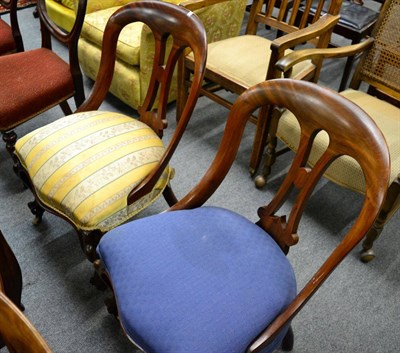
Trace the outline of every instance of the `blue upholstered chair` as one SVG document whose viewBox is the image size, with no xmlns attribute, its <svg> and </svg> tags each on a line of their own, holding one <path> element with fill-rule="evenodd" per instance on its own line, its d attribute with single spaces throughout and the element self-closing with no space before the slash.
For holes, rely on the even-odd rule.
<svg viewBox="0 0 400 353">
<path fill-rule="evenodd" d="M 113 290 L 115 301 L 108 306 L 117 315 L 125 333 L 135 344 L 148 353 L 209 353 L 270 352 L 281 345 L 289 351 L 293 345 L 293 337 L 289 323 L 335 268 L 366 234 L 379 211 L 388 183 L 390 172 L 389 152 L 382 134 L 367 114 L 349 101 L 332 91 L 304 81 L 287 79 L 268 80 L 247 90 L 238 99 L 231 110 L 220 147 L 212 164 L 197 186 L 167 212 L 131 222 L 116 228 L 102 238 L 97 249 L 100 259 L 94 262 L 98 272 Z M 220 185 L 235 158 L 245 124 L 255 109 L 271 104 L 286 108 L 294 113 L 303 129 L 300 144 L 287 176 L 272 201 L 258 210 L 259 221 L 255 224 L 238 214 L 219 207 L 200 207 Z M 343 155 L 349 155 L 358 161 L 365 175 L 367 193 L 359 216 L 344 238 L 301 291 L 297 291 L 294 271 L 285 254 L 299 239 L 297 230 L 305 205 L 314 187 L 330 163 Z M 330 144 L 313 168 L 307 167 L 306 163 L 314 138 L 322 129 L 329 134 Z M 280 210 L 283 204 L 292 208 L 287 217 Z M 297 191 L 296 200 L 284 202 L 293 191 Z"/>
</svg>

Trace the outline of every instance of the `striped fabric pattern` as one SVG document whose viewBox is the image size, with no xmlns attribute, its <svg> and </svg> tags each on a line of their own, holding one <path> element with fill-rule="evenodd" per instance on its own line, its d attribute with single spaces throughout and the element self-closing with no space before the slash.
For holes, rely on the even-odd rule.
<svg viewBox="0 0 400 353">
<path fill-rule="evenodd" d="M 170 168 L 166 170 L 151 193 L 131 205 L 127 206 L 127 196 L 134 186 L 141 182 L 157 164 L 164 153 L 165 148 L 160 138 L 146 125 L 128 116 L 113 112 L 92 111 L 70 115 L 36 130 L 18 140 L 16 146 L 16 154 L 31 178 L 37 195 L 44 204 L 71 220 L 79 229 L 107 231 L 129 219 L 156 200 L 168 183 L 170 176 Z"/>
</svg>

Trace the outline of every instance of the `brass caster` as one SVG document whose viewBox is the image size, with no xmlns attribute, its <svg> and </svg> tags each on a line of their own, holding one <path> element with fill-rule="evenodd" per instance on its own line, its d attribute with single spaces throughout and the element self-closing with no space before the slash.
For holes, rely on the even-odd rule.
<svg viewBox="0 0 400 353">
<path fill-rule="evenodd" d="M 370 250 L 363 250 L 361 253 L 360 258 L 362 262 L 367 263 L 371 261 L 375 258 L 375 254 L 373 249 L 368 249 Z"/>
<path fill-rule="evenodd" d="M 254 181 L 255 183 L 256 188 L 260 189 L 264 187 L 266 183 L 266 180 L 264 176 L 260 175 L 258 175 L 255 179 Z"/>
</svg>

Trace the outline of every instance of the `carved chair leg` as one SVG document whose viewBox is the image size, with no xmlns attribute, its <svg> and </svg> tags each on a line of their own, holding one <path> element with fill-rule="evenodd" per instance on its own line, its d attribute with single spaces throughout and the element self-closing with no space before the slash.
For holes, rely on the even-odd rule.
<svg viewBox="0 0 400 353">
<path fill-rule="evenodd" d="M 17 169 L 17 159 L 14 154 L 16 141 L 17 141 L 17 135 L 14 130 L 10 131 L 4 132 L 2 134 L 3 141 L 6 143 L 6 149 L 12 159 L 14 164 L 13 167 L 15 173 L 18 174 Z"/>
<path fill-rule="evenodd" d="M 98 259 L 98 256 L 96 252 L 96 248 L 100 240 L 104 233 L 98 230 L 93 230 L 95 231 L 78 231 L 78 234 L 80 242 L 81 247 L 88 260 L 93 263 L 94 261 Z"/>
<path fill-rule="evenodd" d="M 28 207 L 29 207 L 32 213 L 35 217 L 32 222 L 35 226 L 36 225 L 41 223 L 43 214 L 45 210 L 40 206 L 36 200 L 33 201 L 28 203 Z"/>
<path fill-rule="evenodd" d="M 386 197 L 381 210 L 373 226 L 367 234 L 362 245 L 362 249 L 360 257 L 363 262 L 369 262 L 375 258 L 375 254 L 373 248 L 373 243 L 377 240 L 385 225 L 394 213 L 398 208 L 400 203 L 400 174 L 392 183 L 389 187 L 387 192 Z"/>
<path fill-rule="evenodd" d="M 264 148 L 266 144 L 269 128 L 270 123 L 268 117 L 270 116 L 271 110 L 267 107 L 263 107 L 260 111 L 258 115 L 255 135 L 252 152 L 249 165 L 249 171 L 252 176 L 256 173 L 261 161 Z"/>
<path fill-rule="evenodd" d="M 281 347 L 283 351 L 290 351 L 293 349 L 294 343 L 294 335 L 293 331 L 292 326 L 290 326 L 284 338 L 283 339 Z"/>
</svg>

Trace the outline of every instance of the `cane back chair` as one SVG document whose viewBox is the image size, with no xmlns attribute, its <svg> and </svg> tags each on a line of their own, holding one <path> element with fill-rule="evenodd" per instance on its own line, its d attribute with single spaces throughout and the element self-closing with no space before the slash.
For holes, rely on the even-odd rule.
<svg viewBox="0 0 400 353">
<path fill-rule="evenodd" d="M 47 14 L 44 0 L 39 0 L 37 5 L 42 37 L 42 48 L 35 49 L 0 57 L 0 74 L 2 85 L 0 92 L 0 131 L 6 144 L 7 149 L 14 159 L 13 153 L 17 136 L 15 132 L 15 128 L 56 105 L 60 105 L 65 114 L 71 114 L 71 109 L 66 101 L 73 96 L 77 107 L 84 101 L 84 91 L 82 77 L 77 56 L 77 44 L 85 13 L 86 0 L 80 0 L 75 23 L 71 32 L 66 33 L 58 28 L 50 19 Z M 51 49 L 51 36 L 68 46 L 69 54 L 69 63 L 66 62 Z"/>
<path fill-rule="evenodd" d="M 349 88 L 340 93 L 366 111 L 382 131 L 389 147 L 391 160 L 391 178 L 384 205 L 376 221 L 366 237 L 361 254 L 361 259 L 366 262 L 374 258 L 373 244 L 381 232 L 384 226 L 400 207 L 400 46 L 400 0 L 387 0 L 383 6 L 375 28 L 370 39 L 358 45 L 339 48 L 335 49 L 331 48 L 322 50 L 307 49 L 291 54 L 278 63 L 278 67 L 284 72 L 288 71 L 295 62 L 316 57 L 332 58 L 352 55 L 363 50 L 363 56 L 357 66 Z M 366 192 L 361 169 L 353 161 L 346 159 L 340 159 L 324 174 L 328 179 L 344 187 L 360 193 Z M 293 116 L 287 112 L 279 120 L 278 129 L 270 131 L 271 136 L 275 135 L 288 146 L 295 151 L 298 145 L 299 129 L 293 121 Z M 266 160 L 263 173 L 260 177 L 260 185 L 264 184 L 267 177 L 270 173 L 276 146 L 276 139 L 272 138 L 266 152 L 271 155 Z M 327 137 L 318 139 L 309 163 L 314 164 L 316 158 L 327 145 Z M 272 125 L 276 128 L 276 122 Z"/>
<path fill-rule="evenodd" d="M 0 5 L 9 10 L 10 25 L 0 18 L 0 56 L 3 55 L 15 52 L 22 52 L 24 49 L 22 38 L 18 22 L 17 11 L 17 6 L 18 0 L 0 0 Z"/>
<path fill-rule="evenodd" d="M 169 166 L 169 162 L 181 138 L 196 103 L 204 71 L 207 46 L 205 29 L 198 17 L 187 9 L 174 4 L 156 1 L 139 1 L 126 5 L 115 12 L 109 19 L 103 40 L 101 67 L 91 94 L 76 113 L 38 129 L 18 140 L 16 146 L 16 155 L 20 164 L 19 173 L 33 191 L 36 200 L 29 205 L 38 222 L 42 219 L 43 210 L 47 210 L 65 219 L 77 230 L 82 249 L 91 262 L 96 258 L 95 248 L 101 236 L 106 232 L 129 219 L 152 203 L 162 194 L 170 205 L 177 201 L 168 183 L 173 176 L 173 169 Z M 155 54 L 150 85 L 144 104 L 139 110 L 139 120 L 123 114 L 97 110 L 107 94 L 113 73 L 118 35 L 127 24 L 141 21 L 152 30 L 155 38 Z M 169 90 L 174 70 L 183 52 L 188 48 L 193 51 L 195 59 L 195 73 L 190 96 L 168 145 L 164 146 L 161 138 L 167 125 L 166 115 Z M 173 45 L 170 52 L 166 53 L 167 41 Z M 152 110 L 159 92 L 157 109 Z"/>
<path fill-rule="evenodd" d="M 113 229 L 101 239 L 98 248 L 100 259 L 95 262 L 98 271 L 113 289 L 116 305 L 109 307 L 116 313 L 125 332 L 143 351 L 180 353 L 187 352 L 270 352 L 283 343 L 286 350 L 290 350 L 293 345 L 290 322 L 335 268 L 365 235 L 380 209 L 389 180 L 390 170 L 389 152 L 382 134 L 369 116 L 354 104 L 337 93 L 309 82 L 289 79 L 277 79 L 261 83 L 244 92 L 232 107 L 220 147 L 212 164 L 197 186 L 167 212 L 133 221 Z M 278 105 L 293 111 L 301 126 L 301 142 L 287 175 L 272 201 L 258 210 L 259 221 L 255 224 L 238 214 L 219 207 L 200 207 L 220 185 L 235 158 L 246 123 L 255 109 L 269 105 Z M 331 163 L 341 155 L 348 155 L 357 160 L 365 174 L 366 196 L 358 218 L 341 241 L 303 289 L 297 294 L 293 269 L 285 255 L 299 240 L 298 227 L 305 205 L 318 181 Z M 324 131 L 330 136 L 330 145 L 312 169 L 306 165 L 314 139 Z"/>
<path fill-rule="evenodd" d="M 276 61 L 292 50 L 290 49 L 309 41 L 314 43 L 319 48 L 328 47 L 332 30 L 339 18 L 338 13 L 343 0 L 320 0 L 317 10 L 313 15 L 308 11 L 303 11 L 302 19 L 297 23 L 301 0 L 287 1 L 269 0 L 264 6 L 264 0 L 253 0 L 251 7 L 245 34 L 209 44 L 205 79 L 206 83 L 202 88 L 201 94 L 230 109 L 232 104 L 221 91 L 221 89 L 240 94 L 246 89 L 262 81 L 280 77 L 282 76 L 275 68 Z M 250 162 L 250 173 L 254 174 L 259 165 L 266 138 L 265 132 L 266 128 L 263 124 L 265 120 L 254 117 L 250 120 L 257 125 Z M 178 117 L 186 98 L 190 81 L 190 76 L 193 69 L 193 61 L 192 56 L 188 55 L 185 60 L 184 68 L 178 77 L 178 90 L 177 107 Z M 295 68 L 290 76 L 292 78 L 314 81 L 319 77 L 320 63 L 316 61 L 303 63 Z M 286 35 L 272 41 L 256 33 L 262 27 L 268 26 Z M 322 5 L 327 2 L 329 4 L 327 14 L 321 17 Z M 309 16 L 315 17 L 315 23 L 308 25 Z M 313 0 L 307 0 L 308 5 Z M 268 113 L 261 111 L 261 115 Z"/>
</svg>

